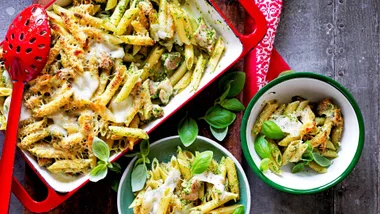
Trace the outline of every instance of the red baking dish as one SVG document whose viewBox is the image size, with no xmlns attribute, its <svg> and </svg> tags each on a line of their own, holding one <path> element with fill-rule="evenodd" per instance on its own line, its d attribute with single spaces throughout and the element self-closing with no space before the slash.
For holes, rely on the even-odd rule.
<svg viewBox="0 0 380 214">
<path fill-rule="evenodd" d="M 266 33 L 266 22 L 264 17 L 252 0 L 239 0 L 240 4 L 243 6 L 247 13 L 254 21 L 253 31 L 249 34 L 245 35 L 240 33 L 236 29 L 217 6 L 213 0 L 189 0 L 189 8 L 193 13 L 196 16 L 201 14 L 210 25 L 216 29 L 217 33 L 224 38 L 226 45 L 226 50 L 215 72 L 206 72 L 202 78 L 198 91 L 185 90 L 174 97 L 167 106 L 164 107 L 165 116 L 150 123 L 143 128 L 149 133 L 173 114 L 216 79 L 254 48 Z M 25 207 L 33 212 L 46 212 L 56 207 L 67 199 L 88 182 L 88 175 L 80 176 L 72 181 L 63 181 L 59 179 L 54 175 L 38 165 L 34 157 L 27 152 L 21 151 L 28 164 L 36 173 L 46 186 L 48 190 L 48 194 L 46 199 L 42 201 L 34 201 L 17 179 L 13 178 L 12 191 Z M 55 3 L 64 6 L 70 3 L 70 0 L 54 0 L 48 4 Z M 111 158 L 112 162 L 122 156 L 127 150 L 112 156 Z"/>
</svg>

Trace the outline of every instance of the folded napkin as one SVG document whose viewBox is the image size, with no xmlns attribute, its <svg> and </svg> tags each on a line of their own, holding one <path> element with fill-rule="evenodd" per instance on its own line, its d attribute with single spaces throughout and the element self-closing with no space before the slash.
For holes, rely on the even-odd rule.
<svg viewBox="0 0 380 214">
<path fill-rule="evenodd" d="M 291 69 L 289 67 L 280 55 L 273 47 L 277 27 L 279 23 L 283 0 L 255 0 L 256 4 L 265 17 L 267 22 L 267 33 L 263 39 L 245 58 L 244 69 L 247 75 L 247 79 L 244 94 L 244 101 L 246 105 L 260 88 L 264 86 L 269 81 L 277 77 L 280 72 Z M 248 33 L 252 32 L 255 22 L 248 15 L 245 22 L 245 32 Z"/>
</svg>

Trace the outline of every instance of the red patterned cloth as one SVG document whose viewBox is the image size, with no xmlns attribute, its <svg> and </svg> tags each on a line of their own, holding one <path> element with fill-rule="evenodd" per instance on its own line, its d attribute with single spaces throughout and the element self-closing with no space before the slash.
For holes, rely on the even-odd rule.
<svg viewBox="0 0 380 214">
<path fill-rule="evenodd" d="M 289 70 L 290 68 L 278 53 L 277 51 L 274 51 L 273 45 L 278 24 L 279 24 L 283 0 L 255 0 L 256 4 L 262 12 L 266 19 L 267 23 L 267 33 L 261 42 L 246 56 L 245 61 L 244 69 L 247 74 L 247 84 L 245 88 L 245 103 L 247 104 L 257 91 L 269 81 L 276 77 L 281 72 L 285 70 Z M 246 33 L 252 32 L 254 24 L 254 21 L 248 15 L 245 24 L 245 29 Z"/>
</svg>

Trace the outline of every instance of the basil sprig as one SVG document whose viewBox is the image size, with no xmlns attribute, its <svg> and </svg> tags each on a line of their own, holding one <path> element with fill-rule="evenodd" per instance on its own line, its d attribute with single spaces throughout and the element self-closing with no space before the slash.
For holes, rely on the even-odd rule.
<svg viewBox="0 0 380 214">
<path fill-rule="evenodd" d="M 223 92 L 221 96 L 215 100 L 214 105 L 207 110 L 205 116 L 198 118 L 205 120 L 209 124 L 212 135 L 219 141 L 223 141 L 227 135 L 228 131 L 228 127 L 236 120 L 236 113 L 234 112 L 239 112 L 245 109 L 244 105 L 237 99 L 232 97 L 237 96 L 241 92 L 244 87 L 246 77 L 244 72 L 237 71 L 228 73 L 221 78 L 219 82 L 219 89 Z M 178 133 L 180 137 L 182 143 L 187 147 L 191 145 L 194 141 L 198 133 L 198 127 L 195 121 L 190 117 L 186 115 L 179 124 L 178 129 Z"/>
<path fill-rule="evenodd" d="M 94 154 L 100 161 L 98 161 L 97 166 L 90 171 L 89 176 L 89 180 L 93 182 L 96 182 L 105 178 L 108 172 L 108 168 L 112 171 L 116 172 L 117 173 L 121 173 L 121 168 L 119 164 L 115 162 L 110 164 L 109 160 L 110 156 L 110 151 L 108 146 L 104 141 L 97 137 L 94 137 L 92 144 L 92 150 Z"/>
<path fill-rule="evenodd" d="M 200 174 L 207 170 L 212 160 L 213 156 L 213 152 L 211 151 L 205 151 L 201 153 L 198 153 L 195 158 L 191 167 L 191 172 L 193 175 L 196 174 Z"/>
<path fill-rule="evenodd" d="M 144 140 L 140 142 L 140 152 L 133 154 L 134 155 L 138 157 L 138 158 L 135 163 L 131 175 L 131 181 L 132 191 L 135 192 L 139 191 L 144 188 L 147 178 L 148 172 L 146 164 L 151 162 L 150 161 L 148 157 L 150 150 L 150 145 L 148 140 Z"/>
</svg>

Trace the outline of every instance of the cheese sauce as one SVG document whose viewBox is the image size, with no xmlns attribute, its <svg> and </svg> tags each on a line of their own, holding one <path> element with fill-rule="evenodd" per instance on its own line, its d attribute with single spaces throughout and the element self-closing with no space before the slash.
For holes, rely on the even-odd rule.
<svg viewBox="0 0 380 214">
<path fill-rule="evenodd" d="M 181 175 L 179 171 L 175 169 L 172 169 L 168 174 L 168 175 L 163 185 L 162 184 L 159 188 L 152 190 L 147 190 L 144 195 L 145 199 L 146 202 L 147 200 L 147 203 L 152 203 L 152 206 L 149 213 L 150 213 L 154 214 L 158 212 L 159 205 L 165 190 L 170 187 L 170 192 L 173 192 L 179 181 Z"/>
<path fill-rule="evenodd" d="M 271 120 L 277 124 L 281 129 L 282 131 L 290 134 L 292 136 L 298 136 L 302 128 L 302 123 L 298 121 L 296 117 L 294 115 L 294 119 L 292 116 L 279 115 L 275 115 L 277 116 L 271 118 Z"/>
<path fill-rule="evenodd" d="M 84 72 L 82 76 L 78 75 L 75 78 L 72 84 L 72 89 L 74 92 L 74 99 L 77 100 L 85 99 L 88 100 L 92 97 L 99 85 L 99 80 L 89 72 Z"/>
<path fill-rule="evenodd" d="M 222 176 L 213 174 L 213 173 L 209 171 L 205 171 L 204 173 L 193 176 L 192 179 L 195 179 L 200 181 L 209 183 L 213 184 L 215 189 L 221 194 L 221 199 L 223 199 L 225 195 L 225 186 L 223 183 L 224 179 Z"/>
<path fill-rule="evenodd" d="M 101 43 L 95 43 L 90 46 L 89 51 L 86 56 L 86 59 L 89 60 L 94 56 L 98 58 L 99 57 L 101 53 L 105 52 L 109 54 L 112 58 L 123 58 L 125 54 L 124 49 L 121 47 L 116 46 L 111 44 L 107 42 L 103 42 Z"/>
<path fill-rule="evenodd" d="M 116 120 L 115 122 L 120 123 L 125 121 L 129 111 L 133 108 L 133 98 L 130 94 L 124 101 L 118 103 L 114 101 L 116 100 L 114 99 L 112 99 L 110 103 L 109 108 L 113 114 Z"/>
</svg>

